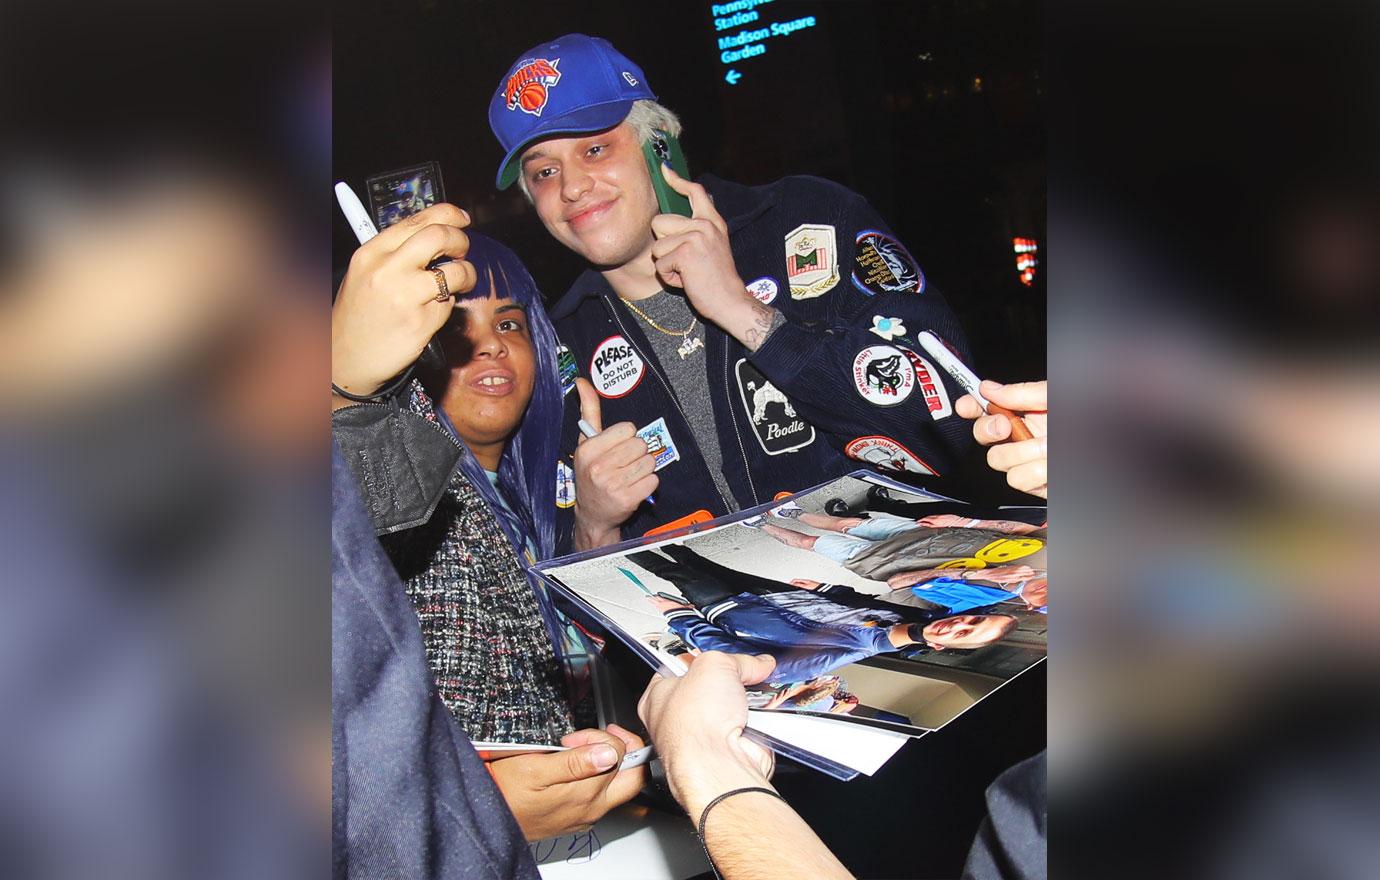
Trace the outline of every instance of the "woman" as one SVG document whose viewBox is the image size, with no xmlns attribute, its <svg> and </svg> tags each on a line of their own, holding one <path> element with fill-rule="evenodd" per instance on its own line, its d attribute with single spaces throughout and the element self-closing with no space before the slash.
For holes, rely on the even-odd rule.
<svg viewBox="0 0 1380 880">
<path fill-rule="evenodd" d="M 536 840 L 585 826 L 641 789 L 641 770 L 608 772 L 625 751 L 642 747 L 639 738 L 620 728 L 574 731 L 575 714 L 559 658 L 565 631 L 540 587 L 527 580 L 523 563 L 551 556 L 555 545 L 555 479 L 562 394 L 556 366 L 556 340 L 533 280 L 512 252 L 489 239 L 470 235 L 461 254 L 474 273 L 472 288 L 456 296 L 439 334 L 447 362 L 412 382 L 401 405 L 453 443 L 460 456 L 437 506 L 424 524 L 384 537 L 419 616 L 428 663 L 443 702 L 474 741 L 567 745 L 579 752 L 520 755 L 491 762 L 490 769 L 527 838 Z M 384 335 L 407 303 L 394 295 L 379 308 L 380 291 L 415 285 L 417 272 L 437 287 L 421 267 L 434 256 L 435 247 L 411 248 L 406 235 L 421 237 L 429 227 L 390 228 L 360 249 L 342 286 L 333 321 L 335 360 L 332 379 L 348 373 L 378 339 L 360 341 L 362 334 Z M 335 424 L 352 417 L 341 407 Z"/>
<path fill-rule="evenodd" d="M 457 296 L 452 315 L 438 335 L 447 361 L 412 382 L 405 406 L 460 444 L 460 462 L 434 515 L 423 525 L 383 539 L 418 610 L 430 660 L 443 701 L 476 741 L 550 744 L 573 730 L 573 718 L 559 661 L 562 632 L 553 610 L 523 573 L 524 565 L 554 554 L 554 477 L 561 398 L 555 360 L 556 340 L 531 277 L 512 252 L 486 237 L 472 236 L 468 258 L 478 272 L 474 290 Z"/>
</svg>

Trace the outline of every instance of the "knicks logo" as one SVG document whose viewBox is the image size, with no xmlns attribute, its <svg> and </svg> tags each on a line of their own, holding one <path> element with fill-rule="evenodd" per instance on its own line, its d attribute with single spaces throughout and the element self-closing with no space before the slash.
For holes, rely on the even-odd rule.
<svg viewBox="0 0 1380 880">
<path fill-rule="evenodd" d="M 505 86 L 505 97 L 506 105 L 509 110 L 520 109 L 525 112 L 539 117 L 548 101 L 549 89 L 557 84 L 561 77 L 561 73 L 557 68 L 560 58 L 550 60 L 538 59 L 522 62 L 518 68 L 509 78 Z"/>
</svg>

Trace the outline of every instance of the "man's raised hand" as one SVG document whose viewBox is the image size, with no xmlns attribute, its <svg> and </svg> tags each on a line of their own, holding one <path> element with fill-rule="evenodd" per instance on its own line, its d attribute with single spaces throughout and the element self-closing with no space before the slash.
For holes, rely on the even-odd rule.
<svg viewBox="0 0 1380 880">
<path fill-rule="evenodd" d="M 652 230 L 657 239 L 652 248 L 652 257 L 659 277 L 668 285 L 682 288 L 697 313 L 755 352 L 770 331 L 775 310 L 759 302 L 748 293 L 734 262 L 726 222 L 718 212 L 704 186 L 680 177 L 668 166 L 662 170 L 669 185 L 691 201 L 692 217 L 670 214 L 658 214 L 652 221 Z"/>
</svg>

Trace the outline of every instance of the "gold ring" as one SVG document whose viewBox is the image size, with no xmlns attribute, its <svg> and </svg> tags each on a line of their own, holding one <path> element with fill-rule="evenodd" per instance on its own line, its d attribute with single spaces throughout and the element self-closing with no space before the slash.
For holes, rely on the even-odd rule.
<svg viewBox="0 0 1380 880">
<path fill-rule="evenodd" d="M 452 296 L 445 274 L 438 266 L 430 270 L 433 274 L 435 278 L 438 292 L 435 298 L 435 302 L 444 302 Z"/>
</svg>

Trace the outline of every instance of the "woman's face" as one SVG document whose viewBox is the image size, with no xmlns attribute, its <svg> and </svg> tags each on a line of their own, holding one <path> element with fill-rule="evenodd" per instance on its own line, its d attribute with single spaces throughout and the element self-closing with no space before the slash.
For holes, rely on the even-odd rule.
<svg viewBox="0 0 1380 880">
<path fill-rule="evenodd" d="M 492 457 L 493 467 L 489 466 L 485 452 L 496 445 L 498 455 L 523 418 L 534 389 L 536 364 L 525 307 L 512 300 L 490 297 L 459 302 L 442 339 L 451 371 L 442 405 L 460 436 L 489 470 L 497 469 L 497 456 Z"/>
</svg>

